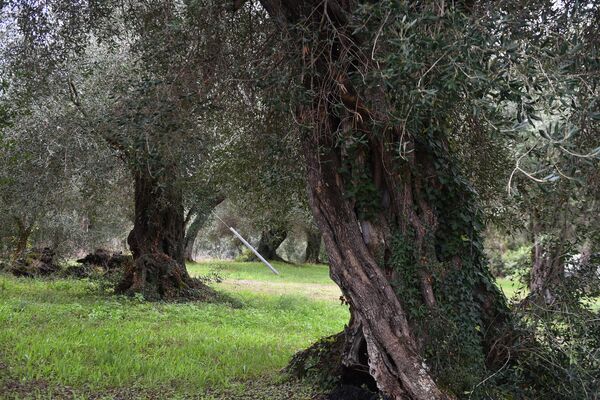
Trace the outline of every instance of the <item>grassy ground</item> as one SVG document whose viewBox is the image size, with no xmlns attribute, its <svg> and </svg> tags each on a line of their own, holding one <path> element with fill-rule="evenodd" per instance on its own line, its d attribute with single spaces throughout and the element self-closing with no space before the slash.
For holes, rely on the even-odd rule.
<svg viewBox="0 0 600 400">
<path fill-rule="evenodd" d="M 244 305 L 237 309 L 225 304 L 165 304 L 113 297 L 102 292 L 96 283 L 88 281 L 58 280 L 51 281 L 20 279 L 0 275 L 0 376 L 11 377 L 3 392 L 20 399 L 25 392 L 35 398 L 77 397 L 88 398 L 103 392 L 109 398 L 120 397 L 114 393 L 135 393 L 124 397 L 152 397 L 167 390 L 171 398 L 193 394 L 198 398 L 269 398 L 274 390 L 273 398 L 309 398 L 306 388 L 276 384 L 277 372 L 284 367 L 293 353 L 306 347 L 319 338 L 341 331 L 348 318 L 347 308 L 334 299 L 324 300 L 322 295 L 311 300 L 311 291 L 318 293 L 321 287 L 334 292 L 336 287 L 322 283 L 327 275 L 326 266 L 295 267 L 277 264 L 283 274 L 273 284 L 289 284 L 302 290 L 289 290 L 283 294 L 264 286 L 244 283 L 235 288 L 236 280 L 229 276 L 223 284 L 215 284 Z M 245 265 L 254 272 L 241 273 L 242 282 L 261 282 L 263 265 Z M 238 381 L 261 381 L 260 393 L 252 393 L 247 385 L 239 386 Z M 189 267 L 193 273 L 203 275 L 213 266 L 193 265 Z M 241 265 L 231 264 L 231 270 L 243 269 Z M 281 390 L 290 392 L 283 397 Z"/>
<path fill-rule="evenodd" d="M 327 267 L 323 265 L 315 265 L 311 264 L 301 265 L 273 262 L 272 264 L 278 271 L 281 275 L 276 275 L 262 263 L 258 262 L 209 261 L 201 263 L 188 263 L 188 270 L 191 274 L 200 275 L 207 275 L 211 273 L 216 273 L 224 278 L 238 280 L 251 280 L 275 282 L 290 283 L 320 284 L 331 285 L 333 284 L 329 276 L 329 272 Z"/>
<path fill-rule="evenodd" d="M 242 307 L 236 308 L 226 304 L 166 304 L 114 297 L 102 290 L 97 282 L 82 280 L 29 280 L 0 275 L 0 398 L 107 398 L 174 398 L 189 397 L 201 399 L 307 399 L 312 397 L 311 389 L 296 383 L 281 383 L 278 371 L 285 366 L 292 354 L 320 338 L 340 331 L 348 319 L 348 309 L 339 302 L 340 291 L 330 280 L 327 267 L 320 265 L 300 266 L 274 263 L 281 275 L 277 276 L 260 263 L 207 262 L 189 264 L 190 273 L 197 276 L 219 276 L 223 282 L 211 284 L 241 302 Z M 510 298 L 519 287 L 508 280 L 499 280 L 500 285 Z"/>
<path fill-rule="evenodd" d="M 224 289 L 229 292 L 256 292 L 275 296 L 279 295 L 294 294 L 304 296 L 314 300 L 326 300 L 338 302 L 341 294 L 340 289 L 330 280 L 328 268 L 322 265 L 295 265 L 283 263 L 272 263 L 281 275 L 275 275 L 265 266 L 261 263 L 234 262 L 222 261 L 212 261 L 203 263 L 188 263 L 188 271 L 195 276 L 217 276 L 223 280 L 215 287 Z"/>
<path fill-rule="evenodd" d="M 524 290 L 523 285 L 519 282 L 515 280 L 511 280 L 507 278 L 498 278 L 497 282 L 499 286 L 505 295 L 509 299 L 516 299 L 523 298 L 526 294 Z"/>
</svg>

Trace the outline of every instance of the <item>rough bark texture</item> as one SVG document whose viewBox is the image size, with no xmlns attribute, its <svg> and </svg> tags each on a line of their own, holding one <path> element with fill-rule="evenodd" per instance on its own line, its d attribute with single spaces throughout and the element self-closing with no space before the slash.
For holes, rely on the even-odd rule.
<svg viewBox="0 0 600 400">
<path fill-rule="evenodd" d="M 355 87 L 349 77 L 355 65 L 368 63 L 348 26 L 348 17 L 357 3 L 343 0 L 319 1 L 261 0 L 262 4 L 278 24 L 297 40 L 303 65 L 304 83 L 314 96 L 312 104 L 299 109 L 297 115 L 303 125 L 314 127 L 302 138 L 308 174 L 309 198 L 312 211 L 323 237 L 329 258 L 331 278 L 339 285 L 350 306 L 355 333 L 345 347 L 347 352 L 365 342 L 370 373 L 381 391 L 393 399 L 433 400 L 454 398 L 477 383 L 486 367 L 499 367 L 506 359 L 503 335 L 508 315 L 505 301 L 486 269 L 481 253 L 477 212 L 470 189 L 458 173 L 449 153 L 445 131 L 437 129 L 409 136 L 385 117 L 392 106 L 381 89 Z M 459 369 L 469 370 L 464 374 L 475 378 L 463 382 L 453 376 Z M 308 42 L 301 32 L 293 27 L 302 23 L 315 42 Z M 401 144 L 409 149 L 404 160 L 395 152 Z M 447 362 L 444 367 L 436 367 L 434 360 Z M 362 138 L 360 144 L 352 139 L 354 134 Z M 352 354 L 341 357 L 351 363 Z"/>
<path fill-rule="evenodd" d="M 138 293 L 149 299 L 167 299 L 194 298 L 206 300 L 214 296 L 214 292 L 198 280 L 189 276 L 184 263 L 184 222 L 182 194 L 179 188 L 173 185 L 172 177 L 165 173 L 159 177 L 154 177 L 144 170 L 135 173 L 135 214 L 134 227 L 127 238 L 134 260 L 133 265 L 124 272 L 123 280 L 117 285 L 116 292 L 130 295 Z"/>
<path fill-rule="evenodd" d="M 416 399 L 444 399 L 448 397 L 442 393 L 425 367 L 423 360 L 418 354 L 418 345 L 411 332 L 406 313 L 383 270 L 378 265 L 362 235 L 359 222 L 354 211 L 344 196 L 334 167 L 340 165 L 336 155 L 332 153 L 319 155 L 318 147 L 307 147 L 306 156 L 309 167 L 310 196 L 311 206 L 322 231 L 329 256 L 332 278 L 340 286 L 354 313 L 353 317 L 361 324 L 369 356 L 370 372 L 383 392 L 395 399 L 402 399 L 407 395 Z"/>
<path fill-rule="evenodd" d="M 307 242 L 304 260 L 305 263 L 311 263 L 316 264 L 321 262 L 319 258 L 322 239 L 322 236 L 318 229 L 311 227 L 306 229 L 306 238 Z"/>
</svg>

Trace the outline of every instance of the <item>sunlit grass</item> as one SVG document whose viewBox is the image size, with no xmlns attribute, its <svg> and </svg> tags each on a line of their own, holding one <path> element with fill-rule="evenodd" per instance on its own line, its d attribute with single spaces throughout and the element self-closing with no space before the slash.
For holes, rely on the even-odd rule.
<svg viewBox="0 0 600 400">
<path fill-rule="evenodd" d="M 201 398 L 213 398 L 209 393 L 245 392 L 248 386 L 240 386 L 240 382 L 273 382 L 294 353 L 320 338 L 341 331 L 349 318 L 347 307 L 339 305 L 339 288 L 329 279 L 328 267 L 324 265 L 296 265 L 274 263 L 281 275 L 274 275 L 263 264 L 216 261 L 189 264 L 190 274 L 204 276 L 216 273 L 225 280 L 221 283 L 211 283 L 215 288 L 226 292 L 240 303 L 241 307 L 224 304 L 191 303 L 185 304 L 150 303 L 133 299 L 116 297 L 102 292 L 97 282 L 82 280 L 33 280 L 0 275 L 0 390 L 3 375 L 24 382 L 48 381 L 49 387 L 40 398 L 56 398 L 46 393 L 54 386 L 69 385 L 85 399 L 87 393 L 124 387 L 145 390 L 171 390 L 169 398 L 183 394 L 206 393 Z M 498 284 L 509 299 L 525 292 L 519 282 L 498 278 Z"/>
<path fill-rule="evenodd" d="M 289 264 L 277 262 L 271 263 L 278 271 L 281 275 L 276 275 L 266 266 L 259 262 L 242 262 L 220 261 L 207 261 L 200 263 L 188 263 L 188 269 L 191 274 L 196 275 L 206 275 L 214 272 L 227 279 L 244 280 L 255 280 L 281 282 L 310 283 L 325 284 L 333 284 L 329 276 L 329 270 L 327 265 L 301 264 Z"/>
<path fill-rule="evenodd" d="M 320 338 L 340 331 L 349 318 L 347 308 L 331 301 L 313 301 L 295 294 L 273 295 L 243 291 L 229 293 L 243 304 L 241 308 L 234 308 L 229 305 L 200 303 L 180 304 L 152 303 L 108 296 L 100 293 L 96 284 L 88 281 L 60 280 L 53 281 L 21 279 L 0 275 L 0 360 L 9 366 L 9 375 L 23 381 L 42 380 L 57 384 L 96 389 L 127 386 L 149 388 L 166 386 L 188 392 L 230 386 L 233 382 L 273 375 L 286 364 L 294 353 Z"/>
<path fill-rule="evenodd" d="M 524 287 L 518 280 L 506 278 L 497 278 L 496 281 L 500 288 L 508 299 L 515 299 L 524 297 L 526 295 L 526 291 Z"/>
</svg>

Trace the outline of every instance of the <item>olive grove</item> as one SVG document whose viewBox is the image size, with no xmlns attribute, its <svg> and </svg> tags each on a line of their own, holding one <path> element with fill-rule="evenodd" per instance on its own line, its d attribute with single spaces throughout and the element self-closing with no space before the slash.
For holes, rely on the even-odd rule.
<svg viewBox="0 0 600 400">
<path fill-rule="evenodd" d="M 2 13 L 16 25 L 3 49 L 7 76 L 2 98 L 6 113 L 2 139 L 2 207 L 42 197 L 46 203 L 14 208 L 15 254 L 23 251 L 34 224 L 42 229 L 50 217 L 35 211 L 52 209 L 55 214 L 77 208 L 77 218 L 122 225 L 128 205 L 116 196 L 133 198 L 132 228 L 127 239 L 134 261 L 115 290 L 123 294 L 142 294 L 149 299 L 214 299 L 218 294 L 186 271 L 199 230 L 217 206 L 226 200 L 260 232 L 257 249 L 269 259 L 278 259 L 277 249 L 294 227 L 306 231 L 306 262 L 318 262 L 323 239 L 331 275 L 349 305 L 351 317 L 345 330 L 318 349 L 318 357 L 333 359 L 324 374 L 336 368 L 342 380 L 353 380 L 395 400 L 546 398 L 592 398 L 598 392 L 597 323 L 580 304 L 583 297 L 598 296 L 595 270 L 588 274 L 586 284 L 565 292 L 563 285 L 578 253 L 587 266 L 598 248 L 598 208 L 600 157 L 599 49 L 600 3 L 571 1 L 356 1 L 352 0 L 164 1 L 109 0 L 77 3 L 54 0 L 43 6 L 34 1 L 6 1 Z M 492 276 L 484 250 L 485 225 L 507 232 L 521 231 L 531 247 L 527 299 L 511 307 Z M 583 317 L 565 334 L 563 316 L 553 313 L 569 298 Z M 551 328 L 544 328 L 537 310 L 544 308 Z M 93 207 L 121 215 L 106 219 Z M 13 146 L 27 146 L 25 155 Z"/>
</svg>

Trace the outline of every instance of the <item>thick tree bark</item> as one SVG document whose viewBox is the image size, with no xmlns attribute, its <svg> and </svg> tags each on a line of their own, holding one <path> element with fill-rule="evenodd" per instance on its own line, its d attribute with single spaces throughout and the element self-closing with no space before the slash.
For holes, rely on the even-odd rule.
<svg viewBox="0 0 600 400">
<path fill-rule="evenodd" d="M 154 177 L 147 171 L 142 169 L 135 172 L 135 214 L 134 227 L 127 238 L 134 260 L 133 266 L 125 271 L 123 279 L 116 288 L 116 293 L 131 294 L 139 293 L 148 299 L 165 299 L 192 298 L 207 299 L 213 296 L 214 292 L 197 280 L 189 276 L 184 261 L 184 227 L 183 200 L 181 191 L 166 172 L 158 177 Z"/>
<path fill-rule="evenodd" d="M 277 254 L 277 250 L 280 246 L 285 240 L 287 236 L 287 229 L 281 228 L 274 228 L 268 230 L 262 231 L 260 240 L 256 250 L 266 259 L 269 260 L 281 261 L 284 262 L 284 260 Z M 259 261 L 254 255 L 249 259 L 252 261 Z"/>
<path fill-rule="evenodd" d="M 319 258 L 322 239 L 322 236 L 319 230 L 313 227 L 306 228 L 306 237 L 307 243 L 305 252 L 304 263 L 311 263 L 316 264 L 321 262 Z"/>
<path fill-rule="evenodd" d="M 369 357 L 370 372 L 383 392 L 395 399 L 401 399 L 407 396 L 416 399 L 443 399 L 448 398 L 438 387 L 426 368 L 423 360 L 419 355 L 418 344 L 412 334 L 407 315 L 382 268 L 380 268 L 362 235 L 359 222 L 351 205 L 345 198 L 336 170 L 340 165 L 340 160 L 334 152 L 319 155 L 319 144 L 308 141 L 305 154 L 309 168 L 310 200 L 315 218 L 321 228 L 329 256 L 332 278 L 340 287 L 354 312 L 353 317 L 362 327 Z"/>
<path fill-rule="evenodd" d="M 355 66 L 369 63 L 368 58 L 360 59 L 362 53 L 348 25 L 348 15 L 357 4 L 343 0 L 319 1 L 261 0 L 263 6 L 280 26 L 296 37 L 304 62 L 303 77 L 306 87 L 314 93 L 313 103 L 298 110 L 298 118 L 304 126 L 312 125 L 312 131 L 302 137 L 307 168 L 310 206 L 323 237 L 329 257 L 331 277 L 340 287 L 351 308 L 354 333 L 343 358 L 349 363 L 353 356 L 348 352 L 364 339 L 370 372 L 380 390 L 393 399 L 433 400 L 454 398 L 483 379 L 486 367 L 499 367 L 507 358 L 504 335 L 509 315 L 505 300 L 485 267 L 479 234 L 480 227 L 472 192 L 459 174 L 449 153 L 445 132 L 439 129 L 404 135 L 401 127 L 386 119 L 387 113 L 393 108 L 382 89 L 354 87 L 349 76 Z M 301 22 L 309 32 L 318 33 L 310 43 L 296 27 Z M 365 199 L 356 194 L 360 187 L 377 188 Z M 453 375 L 459 368 L 473 378 L 464 382 Z M 409 150 L 403 159 L 395 152 L 401 144 Z M 361 143 L 352 140 L 353 133 L 361 137 Z M 445 364 L 436 366 L 440 358 Z"/>
</svg>

